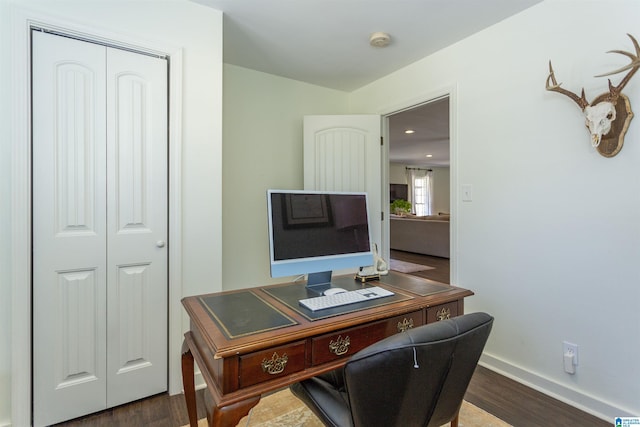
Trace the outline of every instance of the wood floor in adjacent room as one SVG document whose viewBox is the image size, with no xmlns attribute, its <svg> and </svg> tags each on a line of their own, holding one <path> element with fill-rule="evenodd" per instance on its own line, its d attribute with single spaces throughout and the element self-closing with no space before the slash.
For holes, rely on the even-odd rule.
<svg viewBox="0 0 640 427">
<path fill-rule="evenodd" d="M 450 263 L 448 258 L 444 258 L 424 255 L 413 253 L 394 250 L 391 250 L 390 254 L 392 259 L 433 267 L 433 269 L 415 272 L 410 274 L 448 284 L 450 284 Z"/>
<path fill-rule="evenodd" d="M 581 411 L 483 367 L 478 365 L 465 396 L 465 400 L 516 427 L 549 427 L 560 426 L 605 427 L 613 426 L 613 420 L 607 422 Z M 59 424 L 55 427 L 127 427 L 131 426 L 168 427 L 177 427 L 188 424 L 188 419 L 183 395 L 170 396 L 165 393 L 65 423 Z M 415 273 L 416 275 L 445 283 L 450 283 L 448 259 L 396 251 L 392 251 L 391 255 L 394 259 L 431 266 L 433 269 Z M 203 395 L 202 389 L 197 392 L 199 418 L 205 417 Z"/>
</svg>

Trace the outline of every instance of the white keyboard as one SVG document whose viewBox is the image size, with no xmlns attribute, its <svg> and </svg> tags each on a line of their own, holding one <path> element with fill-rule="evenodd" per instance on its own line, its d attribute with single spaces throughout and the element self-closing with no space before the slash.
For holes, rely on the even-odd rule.
<svg viewBox="0 0 640 427">
<path fill-rule="evenodd" d="M 369 287 L 353 291 L 349 291 L 335 294 L 309 298 L 300 300 L 299 303 L 312 311 L 316 311 L 324 309 L 332 308 L 344 305 L 361 302 L 394 295 L 394 293 L 385 289 L 378 287 Z"/>
</svg>

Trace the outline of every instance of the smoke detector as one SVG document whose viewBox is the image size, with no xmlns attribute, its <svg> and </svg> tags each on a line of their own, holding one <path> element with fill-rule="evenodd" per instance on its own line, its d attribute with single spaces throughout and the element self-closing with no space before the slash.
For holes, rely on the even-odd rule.
<svg viewBox="0 0 640 427">
<path fill-rule="evenodd" d="M 371 46 L 376 47 L 385 47 L 389 45 L 390 41 L 390 36 L 388 33 L 382 32 L 376 32 L 372 34 L 371 35 L 369 41 Z"/>
</svg>

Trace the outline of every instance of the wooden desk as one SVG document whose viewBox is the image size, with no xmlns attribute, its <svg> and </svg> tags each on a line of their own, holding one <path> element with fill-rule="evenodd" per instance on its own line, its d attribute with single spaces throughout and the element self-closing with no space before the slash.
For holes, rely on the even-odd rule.
<svg viewBox="0 0 640 427">
<path fill-rule="evenodd" d="M 181 300 L 190 318 L 190 329 L 185 335 L 182 359 L 183 383 L 191 427 L 197 427 L 197 420 L 194 381 L 194 358 L 197 363 L 213 400 L 212 408 L 207 408 L 209 426 L 235 426 L 259 401 L 261 395 L 342 366 L 351 355 L 373 343 L 409 328 L 463 314 L 465 297 L 473 295 L 472 291 L 400 273 L 391 273 L 367 284 L 386 288 L 394 292 L 394 296 L 342 308 L 312 313 L 297 304 L 297 300 L 306 297 L 306 290 L 303 284 L 285 284 L 188 297 Z M 355 288 L 363 286 L 351 277 L 336 278 L 344 288 Z"/>
</svg>

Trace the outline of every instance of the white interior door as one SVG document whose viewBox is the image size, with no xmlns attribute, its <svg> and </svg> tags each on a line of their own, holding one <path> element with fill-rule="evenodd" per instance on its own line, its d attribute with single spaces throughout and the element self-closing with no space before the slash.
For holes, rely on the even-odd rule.
<svg viewBox="0 0 640 427">
<path fill-rule="evenodd" d="M 116 49 L 107 49 L 107 320 L 107 408 L 167 390 L 167 317 L 168 313 L 167 262 L 168 205 L 167 134 L 167 69 L 166 60 Z"/>
<path fill-rule="evenodd" d="M 34 32 L 32 54 L 33 158 L 33 421 L 36 426 L 52 424 L 166 390 L 167 368 L 167 224 L 167 124 L 166 61 L 50 34 Z"/>
<path fill-rule="evenodd" d="M 311 190 L 344 191 L 364 191 L 368 193 L 369 209 L 369 217 L 372 239 L 380 248 L 381 244 L 381 214 L 382 210 L 381 187 L 381 121 L 379 115 L 333 115 L 329 116 L 304 116 L 304 188 Z"/>
<path fill-rule="evenodd" d="M 33 340 L 33 405 L 35 425 L 45 425 L 104 409 L 106 400 L 106 129 L 105 53 L 102 47 L 41 33 L 34 33 L 33 44 Z"/>
</svg>

